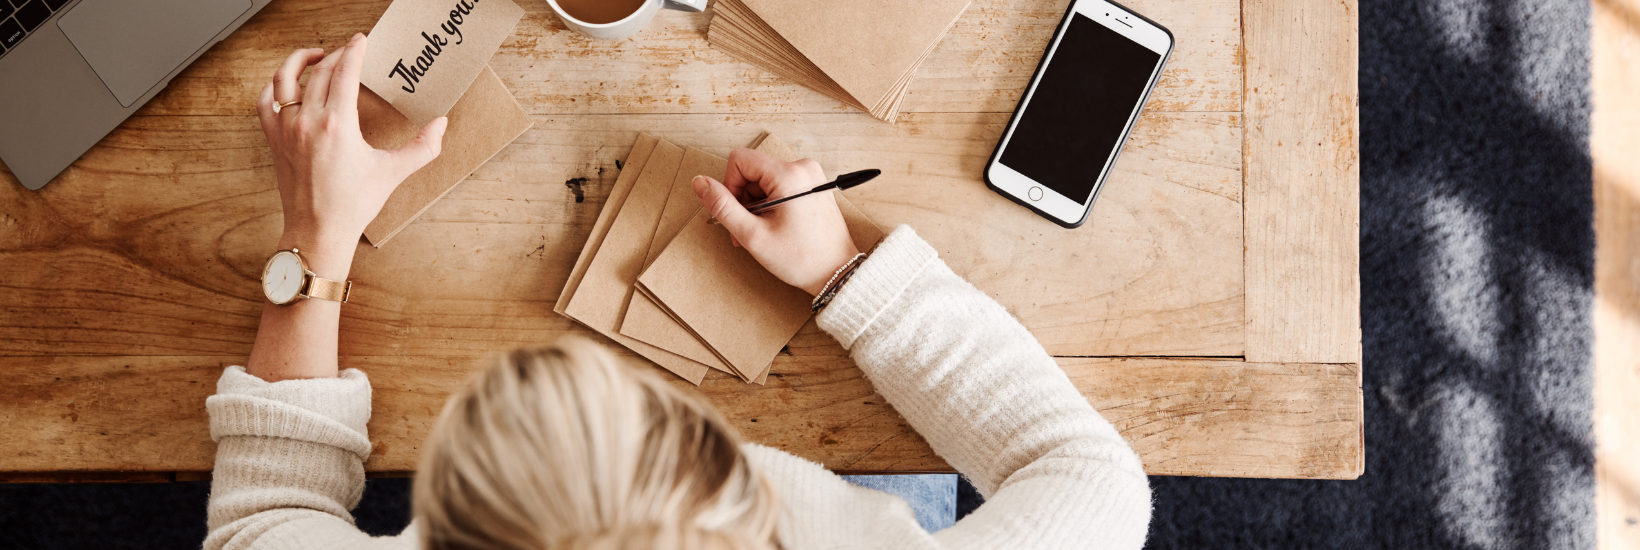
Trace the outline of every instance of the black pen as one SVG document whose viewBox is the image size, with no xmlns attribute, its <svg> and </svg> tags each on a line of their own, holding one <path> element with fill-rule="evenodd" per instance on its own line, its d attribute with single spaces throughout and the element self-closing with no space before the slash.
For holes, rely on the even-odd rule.
<svg viewBox="0 0 1640 550">
<path fill-rule="evenodd" d="M 777 206 L 792 200 L 817 193 L 835 189 L 840 191 L 849 189 L 865 183 L 880 175 L 881 171 L 877 169 L 868 169 L 842 175 L 830 182 L 818 186 L 810 190 L 777 199 L 760 201 L 746 206 L 747 210 L 752 214 L 757 215 L 770 210 Z M 719 221 L 714 217 L 708 221 L 715 224 Z"/>
</svg>

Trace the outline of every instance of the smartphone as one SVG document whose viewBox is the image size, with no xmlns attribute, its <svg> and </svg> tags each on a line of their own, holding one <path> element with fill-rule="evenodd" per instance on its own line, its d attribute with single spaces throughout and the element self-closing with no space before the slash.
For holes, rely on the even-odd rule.
<svg viewBox="0 0 1640 550">
<path fill-rule="evenodd" d="M 1174 46 L 1170 30 L 1110 0 L 1073 0 L 1058 27 L 984 171 L 984 180 L 990 189 L 1068 229 L 1083 225 Z"/>
</svg>

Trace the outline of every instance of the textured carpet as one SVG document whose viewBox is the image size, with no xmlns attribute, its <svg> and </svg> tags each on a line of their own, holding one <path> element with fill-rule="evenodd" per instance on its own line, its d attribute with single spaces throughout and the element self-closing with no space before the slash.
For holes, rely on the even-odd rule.
<svg viewBox="0 0 1640 550">
<path fill-rule="evenodd" d="M 1360 0 L 1362 291 L 1367 468 L 1360 480 L 1346 482 L 1152 478 L 1157 500 L 1149 545 L 1155 548 L 1592 548 L 1594 543 L 1591 423 L 1590 313 L 1593 237 L 1588 128 L 1589 6 L 1586 0 Z M 0 485 L 0 548 L 190 548 L 204 538 L 205 482 L 151 485 Z M 372 480 L 358 513 L 360 525 L 373 533 L 395 533 L 408 521 L 408 484 L 403 480 Z M 979 499 L 964 486 L 958 513 L 966 513 Z"/>
<path fill-rule="evenodd" d="M 1589 3 L 1585 0 L 1360 0 L 1361 240 L 1366 469 L 1359 481 L 1282 481 L 1152 477 L 1156 510 L 1149 542 L 1152 548 L 1594 548 L 1591 421 L 1592 184 L 1589 154 Z"/>
<path fill-rule="evenodd" d="M 178 549 L 199 548 L 206 535 L 205 512 L 210 489 L 209 481 L 150 484 L 0 484 L 0 549 L 35 550 L 58 549 Z M 374 535 L 397 534 L 409 523 L 410 495 L 408 479 L 370 479 L 355 515 L 358 527 Z"/>
</svg>

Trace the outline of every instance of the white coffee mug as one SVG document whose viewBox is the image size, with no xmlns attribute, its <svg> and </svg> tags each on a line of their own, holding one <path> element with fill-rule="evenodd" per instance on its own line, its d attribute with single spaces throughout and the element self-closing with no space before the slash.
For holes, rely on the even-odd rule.
<svg viewBox="0 0 1640 550">
<path fill-rule="evenodd" d="M 600 24 L 587 23 L 577 19 L 565 12 L 556 0 L 546 0 L 550 7 L 570 28 L 595 39 L 606 40 L 618 40 L 631 36 L 647 25 L 661 8 L 698 12 L 703 11 L 708 0 L 645 0 L 640 8 L 633 13 L 615 22 Z"/>
</svg>

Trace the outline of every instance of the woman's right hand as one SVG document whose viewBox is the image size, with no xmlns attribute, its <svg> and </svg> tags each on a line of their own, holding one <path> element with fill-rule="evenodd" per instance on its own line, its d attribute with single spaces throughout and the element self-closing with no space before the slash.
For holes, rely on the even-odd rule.
<svg viewBox="0 0 1640 550">
<path fill-rule="evenodd" d="M 741 148 L 730 152 L 724 183 L 705 176 L 698 176 L 691 182 L 704 207 L 729 231 L 737 246 L 745 247 L 759 263 L 783 281 L 814 295 L 822 291 L 835 272 L 859 253 L 835 200 L 830 193 L 821 193 L 794 200 L 760 215 L 750 214 L 743 205 L 770 197 L 782 197 L 804 192 L 826 181 L 819 164 L 810 158 L 788 163 L 754 150 Z"/>
</svg>

